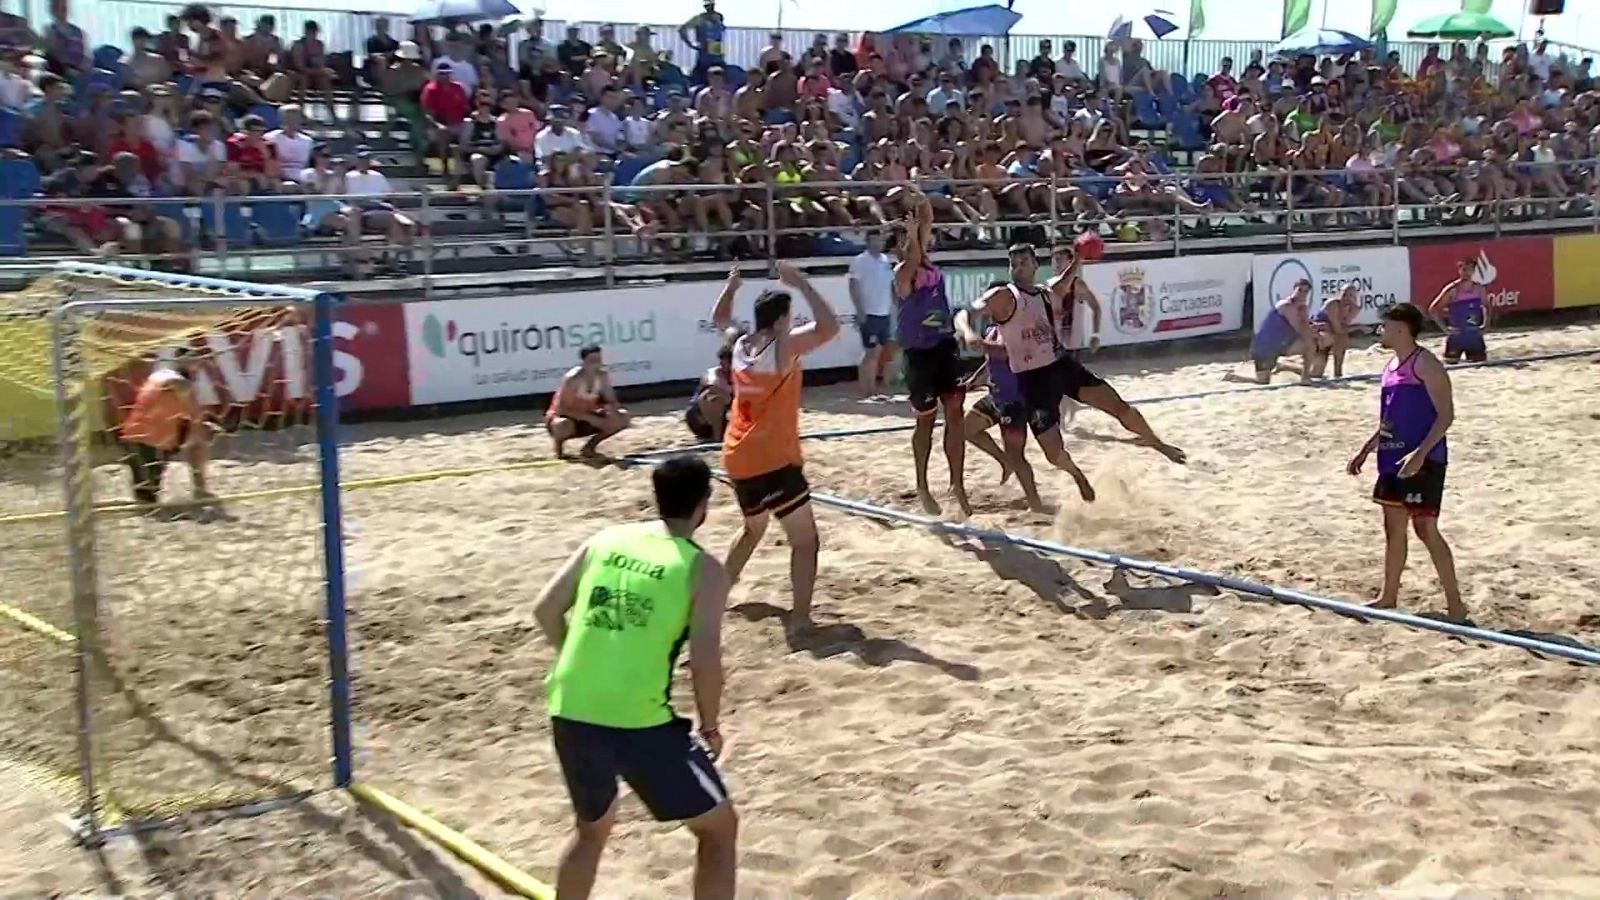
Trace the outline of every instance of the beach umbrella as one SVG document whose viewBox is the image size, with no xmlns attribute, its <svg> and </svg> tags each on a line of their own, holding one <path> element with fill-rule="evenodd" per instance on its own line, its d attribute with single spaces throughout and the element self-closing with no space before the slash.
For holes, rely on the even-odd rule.
<svg viewBox="0 0 1600 900">
<path fill-rule="evenodd" d="M 473 22 L 501 20 L 509 16 L 520 15 L 520 10 L 509 0 L 424 0 L 408 18 L 412 24 L 436 24 L 462 21 Z"/>
<path fill-rule="evenodd" d="M 891 29 L 884 33 L 920 34 L 958 36 L 991 36 L 1008 34 L 1021 18 L 1019 14 L 997 3 L 940 13 L 921 18 Z"/>
<path fill-rule="evenodd" d="M 1349 32 L 1333 29 L 1308 27 L 1284 39 L 1272 49 L 1272 54 L 1277 56 L 1294 57 L 1305 54 L 1318 56 L 1331 55 L 1353 54 L 1374 48 L 1373 42 Z"/>
<path fill-rule="evenodd" d="M 1131 40 L 1158 40 L 1179 30 L 1175 14 L 1169 11 L 1158 9 L 1130 17 L 1119 15 L 1113 23 L 1107 35 L 1108 39 L 1125 42 Z"/>
<path fill-rule="evenodd" d="M 1484 13 L 1456 12 L 1428 18 L 1409 29 L 1407 35 L 1413 38 L 1430 38 L 1468 40 L 1482 36 L 1502 38 L 1515 36 L 1516 31 L 1493 17 Z"/>
</svg>

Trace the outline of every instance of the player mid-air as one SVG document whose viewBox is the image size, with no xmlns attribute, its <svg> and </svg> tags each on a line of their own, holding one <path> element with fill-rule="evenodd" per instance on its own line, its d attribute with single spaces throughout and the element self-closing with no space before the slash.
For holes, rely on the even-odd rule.
<svg viewBox="0 0 1600 900">
<path fill-rule="evenodd" d="M 926 197 L 920 197 L 906 224 L 901 257 L 894 270 L 896 341 L 901 347 L 903 372 L 915 420 L 912 442 L 917 494 L 924 511 L 934 516 L 942 512 L 929 487 L 928 474 L 936 415 L 942 410 L 944 416 L 943 447 L 949 470 L 951 494 L 964 517 L 971 513 L 964 482 L 965 438 L 962 427 L 964 395 L 960 353 L 942 271 L 928 257 L 932 242 L 932 208 Z"/>
<path fill-rule="evenodd" d="M 1407 520 L 1430 554 L 1446 599 L 1445 618 L 1465 621 L 1468 612 L 1461 598 L 1452 551 L 1437 528 L 1443 498 L 1448 457 L 1446 434 L 1455 417 L 1449 373 L 1439 359 L 1416 341 L 1426 321 L 1421 311 L 1411 304 L 1401 303 L 1384 312 L 1382 341 L 1395 354 L 1382 373 L 1379 426 L 1348 463 L 1349 474 L 1360 474 L 1370 453 L 1378 454 L 1378 474 L 1372 498 L 1383 507 L 1386 550 L 1382 591 L 1375 608 L 1395 608 L 1408 552 Z"/>
<path fill-rule="evenodd" d="M 1469 257 L 1458 263 L 1458 277 L 1446 285 L 1429 305 L 1427 313 L 1447 334 L 1444 356 L 1445 362 L 1452 364 L 1459 363 L 1463 358 L 1469 362 L 1483 362 L 1488 359 L 1484 331 L 1490 327 L 1492 319 L 1492 307 L 1487 301 L 1485 287 L 1475 280 L 1479 273 L 1478 260 Z"/>
</svg>

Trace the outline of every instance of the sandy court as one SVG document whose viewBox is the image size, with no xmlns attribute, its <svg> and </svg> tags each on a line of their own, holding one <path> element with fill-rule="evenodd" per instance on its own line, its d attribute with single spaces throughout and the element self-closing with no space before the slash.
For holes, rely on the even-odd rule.
<svg viewBox="0 0 1600 900">
<path fill-rule="evenodd" d="M 1156 579 L 819 512 L 824 540 L 816 638 L 786 647 L 787 556 L 771 537 L 734 592 L 727 630 L 726 776 L 744 813 L 743 892 L 758 897 L 1287 896 L 1343 891 L 1414 896 L 1463 888 L 1590 896 L 1600 892 L 1600 745 L 1590 716 L 1600 695 L 1593 671 Z M 346 493 L 359 774 L 458 826 L 514 862 L 548 879 L 570 815 L 549 745 L 540 683 L 551 656 L 531 625 L 530 603 L 559 560 L 599 526 L 649 515 L 648 479 L 635 471 L 568 465 Z M 232 504 L 226 521 L 119 520 L 102 531 L 120 559 L 160 546 L 173 558 L 109 564 L 119 688 L 104 699 L 124 789 L 138 796 L 326 781 L 324 666 L 317 613 L 314 497 Z M 1187 469 L 1124 442 L 1110 419 L 1086 410 L 1068 444 L 1102 492 L 1089 508 L 1032 453 L 1056 517 L 1030 516 L 976 450 L 967 470 L 979 524 L 1361 600 L 1377 594 L 1382 539 L 1368 481 L 1343 475 L 1344 461 L 1375 424 L 1376 386 L 1364 384 L 1215 397 L 1148 406 L 1156 430 L 1191 453 Z M 1459 373 L 1444 531 L 1455 545 L 1467 602 L 1483 626 L 1559 632 L 1600 643 L 1590 539 L 1600 508 L 1588 474 L 1600 469 L 1599 368 L 1583 360 Z M 513 463 L 550 454 L 531 413 L 493 413 L 437 421 L 350 427 L 343 459 L 346 479 Z M 185 834 L 177 855 L 220 884 L 283 885 L 290 863 L 343 896 L 388 869 L 332 871 L 358 823 L 330 831 L 283 812 L 251 824 Z M 914 505 L 906 434 L 808 444 L 813 489 L 908 510 Z M 631 798 L 601 877 L 604 897 L 683 896 L 691 840 L 649 822 Z M 222 494 L 312 481 L 315 455 L 289 437 L 224 441 L 213 480 Z M 11 628 L 0 629 L 6 715 L 60 721 L 58 681 L 36 674 L 63 663 Z M 1217 388 L 1230 364 L 1174 358 L 1146 371 L 1122 364 L 1103 367 L 1130 399 Z M 27 556 L 5 599 L 60 597 L 47 528 L 0 530 L 8 566 Z M 810 390 L 807 429 L 895 422 L 903 408 L 854 404 L 839 390 Z M 1509 356 L 1600 346 L 1600 327 L 1493 334 L 1492 351 Z M 671 403 L 657 403 L 614 452 L 690 443 Z M 739 526 L 730 491 L 719 488 L 703 542 L 720 555 Z M 1425 555 L 1416 547 L 1401 603 L 1414 610 L 1439 604 Z M 201 846 L 236 827 L 264 828 L 277 837 L 233 857 Z M 70 754 L 70 730 L 6 751 Z M 1355 352 L 1350 371 L 1377 371 L 1384 355 Z M 39 486 L 13 478 L 0 494 L 10 502 Z M 412 889 L 451 896 L 423 878 Z"/>
</svg>

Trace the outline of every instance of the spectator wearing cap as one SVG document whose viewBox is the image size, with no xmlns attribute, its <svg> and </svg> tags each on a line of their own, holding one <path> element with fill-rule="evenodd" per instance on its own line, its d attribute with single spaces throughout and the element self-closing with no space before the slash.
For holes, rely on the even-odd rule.
<svg viewBox="0 0 1600 900">
<path fill-rule="evenodd" d="M 354 197 L 341 212 L 353 222 L 357 241 L 362 231 L 374 231 L 385 235 L 389 249 L 380 254 L 379 265 L 390 265 L 390 251 L 394 253 L 393 269 L 403 271 L 405 267 L 400 257 L 409 255 L 417 230 L 416 223 L 383 198 L 395 192 L 385 175 L 374 167 L 371 150 L 364 145 L 356 148 L 354 168 L 345 175 L 346 193 Z M 370 271 L 370 262 L 364 249 L 358 247 L 352 255 L 352 261 L 363 275 Z"/>
<path fill-rule="evenodd" d="M 151 49 L 152 37 L 148 31 L 140 26 L 131 30 L 130 39 L 132 49 L 125 61 L 124 74 L 124 85 L 139 90 L 143 90 L 170 80 L 173 73 L 172 67 L 165 58 Z"/>
<path fill-rule="evenodd" d="M 716 9 L 715 0 L 703 0 L 702 12 L 692 17 L 679 28 L 679 38 L 697 52 L 691 76 L 692 81 L 697 84 L 704 84 L 711 69 L 726 66 L 725 49 L 726 26 L 722 14 Z"/>
<path fill-rule="evenodd" d="M 41 37 L 47 66 L 50 71 L 65 77 L 88 73 L 90 66 L 87 39 L 82 29 L 69 21 L 69 5 L 67 0 L 51 0 L 49 7 L 52 20 Z"/>
<path fill-rule="evenodd" d="M 467 120 L 472 108 L 472 103 L 464 86 L 454 80 L 454 67 L 449 63 L 443 60 L 435 62 L 433 79 L 422 89 L 420 101 L 423 112 L 428 118 L 433 145 L 441 161 L 448 185 L 453 189 L 459 184 L 458 174 L 452 174 L 451 161 L 455 159 L 459 168 L 464 150 L 470 138 L 471 127 Z"/>
<path fill-rule="evenodd" d="M 578 91 L 584 98 L 597 99 L 605 87 L 617 85 L 618 63 L 617 59 L 605 50 L 597 48 L 583 73 L 579 78 Z"/>
<path fill-rule="evenodd" d="M 574 77 L 582 75 L 593 54 L 594 47 L 580 38 L 580 29 L 576 26 L 568 26 L 564 40 L 560 42 L 556 48 L 556 56 L 561 66 Z"/>
<path fill-rule="evenodd" d="M 563 105 L 557 104 L 549 107 L 550 122 L 538 133 L 535 143 L 535 155 L 541 166 L 545 166 L 556 153 L 576 154 L 585 149 L 585 144 L 581 135 L 569 125 L 570 109 Z"/>
<path fill-rule="evenodd" d="M 615 58 L 621 60 L 626 58 L 626 49 L 617 41 L 615 33 L 615 26 L 611 24 L 605 24 L 600 26 L 594 48 L 595 50 L 602 51 Z"/>
<path fill-rule="evenodd" d="M 197 105 L 199 109 L 207 112 L 215 118 L 221 131 L 226 134 L 230 134 L 236 130 L 233 116 L 226 103 L 226 92 L 216 87 L 206 87 L 199 92 Z"/>
<path fill-rule="evenodd" d="M 300 103 L 305 108 L 310 93 L 314 91 L 323 93 L 330 120 L 338 118 L 334 102 L 335 74 L 328 64 L 327 48 L 320 37 L 320 25 L 314 21 L 307 21 L 304 26 L 302 36 L 291 45 L 285 70 L 293 80 L 294 89 L 298 92 Z"/>
<path fill-rule="evenodd" d="M 661 52 L 652 45 L 653 30 L 649 26 L 641 25 L 635 29 L 634 40 L 628 44 L 626 55 L 628 74 L 631 83 L 640 85 L 659 76 L 661 65 Z"/>
</svg>

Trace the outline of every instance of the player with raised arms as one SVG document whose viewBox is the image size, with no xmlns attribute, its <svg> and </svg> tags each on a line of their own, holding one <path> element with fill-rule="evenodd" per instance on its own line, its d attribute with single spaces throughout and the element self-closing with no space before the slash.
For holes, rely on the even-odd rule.
<svg viewBox="0 0 1600 900">
<path fill-rule="evenodd" d="M 1443 499 L 1448 458 L 1446 434 L 1454 419 L 1452 388 L 1447 370 L 1437 357 L 1416 342 L 1426 320 L 1420 310 L 1408 303 L 1401 303 L 1383 313 L 1382 342 L 1395 355 L 1382 371 L 1379 427 L 1350 460 L 1347 469 L 1352 476 L 1360 473 L 1370 453 L 1378 452 L 1378 474 L 1372 498 L 1383 507 L 1386 550 L 1382 591 L 1375 608 L 1395 608 L 1408 551 L 1407 520 L 1430 554 L 1446 601 L 1445 618 L 1464 621 L 1468 614 L 1460 595 L 1453 554 L 1437 527 Z"/>
<path fill-rule="evenodd" d="M 731 368 L 733 400 L 723 443 L 723 465 L 732 480 L 744 525 L 727 555 L 726 566 L 730 580 L 736 581 L 765 532 L 770 517 L 776 516 L 790 545 L 793 606 L 786 628 L 792 639 L 810 628 L 819 543 L 798 431 L 805 355 L 827 344 L 840 332 L 834 311 L 804 275 L 792 265 L 779 264 L 779 281 L 801 294 L 809 307 L 811 322 L 794 325 L 790 291 L 767 289 L 754 302 L 754 330 L 734 341 Z M 734 325 L 732 306 L 743 280 L 736 267 L 730 274 L 712 312 L 712 320 L 720 330 Z"/>
<path fill-rule="evenodd" d="M 925 512 L 933 516 L 942 512 L 928 485 L 928 470 L 932 449 L 935 416 L 942 410 L 944 415 L 943 448 L 948 463 L 951 493 L 964 517 L 971 513 L 964 482 L 965 436 L 962 428 L 964 395 L 961 360 L 943 273 L 927 256 L 932 243 L 932 207 L 926 197 L 917 197 L 902 240 L 902 255 L 894 270 L 896 339 L 901 349 L 903 372 L 915 421 L 912 438 L 917 495 Z"/>
<path fill-rule="evenodd" d="M 1427 313 L 1447 334 L 1444 355 L 1445 363 L 1456 364 L 1464 358 L 1469 362 L 1483 362 L 1488 359 L 1484 331 L 1491 327 L 1492 307 L 1487 301 L 1485 288 L 1475 280 L 1479 270 L 1477 259 L 1469 257 L 1458 263 L 1458 277 L 1446 285 L 1428 306 Z"/>
<path fill-rule="evenodd" d="M 1056 324 L 1064 350 L 1072 357 L 1079 358 L 1083 350 L 1093 353 L 1100 345 L 1099 333 L 1102 323 L 1102 307 L 1093 291 L 1085 290 L 1072 297 L 1065 297 L 1058 301 L 1063 313 Z M 1056 273 L 1045 285 L 1054 293 L 1060 285 L 1062 290 L 1069 290 L 1074 286 L 1067 280 L 1076 278 L 1081 263 L 1098 260 L 1103 254 L 1103 245 L 1096 232 L 1084 231 L 1072 245 L 1059 245 L 1052 251 L 1052 267 Z M 1089 307 L 1091 315 L 1090 329 L 1082 337 L 1074 333 L 1078 322 L 1077 307 L 1080 303 Z M 1063 418 L 1068 424 L 1074 419 L 1081 404 L 1069 397 L 1063 399 Z"/>
<path fill-rule="evenodd" d="M 722 565 L 695 542 L 694 535 L 705 519 L 711 495 L 711 471 L 700 458 L 685 455 L 666 459 L 651 472 L 657 519 L 608 527 L 586 541 L 569 557 L 540 595 L 534 611 L 537 624 L 557 654 L 546 681 L 552 737 L 576 817 L 575 835 L 562 854 L 557 872 L 556 895 L 564 900 L 582 900 L 592 893 L 600 859 L 617 817 L 619 779 L 626 781 L 657 821 L 682 822 L 697 840 L 693 895 L 697 898 L 732 898 L 735 893 L 738 827 L 734 808 L 714 763 L 724 744 L 718 727 L 724 682 L 720 632 L 730 583 Z M 677 657 L 686 643 L 698 724 L 695 729 L 670 706 L 671 685 Z"/>
</svg>

